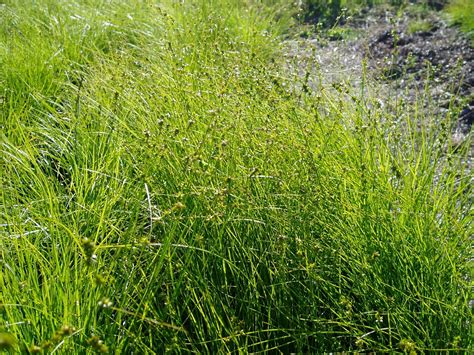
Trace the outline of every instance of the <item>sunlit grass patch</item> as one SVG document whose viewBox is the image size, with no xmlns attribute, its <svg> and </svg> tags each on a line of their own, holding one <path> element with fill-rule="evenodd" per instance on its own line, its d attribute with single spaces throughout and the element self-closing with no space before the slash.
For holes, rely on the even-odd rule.
<svg viewBox="0 0 474 355">
<path fill-rule="evenodd" d="M 291 21 L 285 2 L 214 1 L 177 2 L 107 1 L 101 2 L 7 1 L 1 10 L 1 82 L 3 86 L 1 118 L 0 301 L 0 334 L 13 334 L 21 351 L 100 352 L 258 352 L 399 351 L 468 348 L 470 337 L 468 241 L 472 233 L 469 196 L 472 188 L 461 158 L 468 148 L 448 146 L 450 121 L 433 131 L 418 129 L 423 117 L 409 117 L 400 125 L 400 113 L 386 111 L 376 105 L 377 93 L 296 90 L 303 85 L 288 77 L 280 66 L 278 37 Z"/>
</svg>

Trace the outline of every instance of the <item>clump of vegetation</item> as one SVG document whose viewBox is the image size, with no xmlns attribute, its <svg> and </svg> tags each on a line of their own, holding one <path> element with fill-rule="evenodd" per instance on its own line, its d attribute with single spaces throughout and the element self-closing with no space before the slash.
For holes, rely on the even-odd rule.
<svg viewBox="0 0 474 355">
<path fill-rule="evenodd" d="M 428 20 L 413 20 L 408 24 L 407 31 L 408 34 L 412 34 L 420 32 L 428 32 L 433 28 L 433 24 Z"/>
<path fill-rule="evenodd" d="M 450 17 L 453 23 L 460 25 L 461 29 L 470 37 L 474 47 L 474 2 L 467 0 L 452 0 L 447 7 L 446 10 Z"/>
<path fill-rule="evenodd" d="M 198 352 L 202 353 L 271 351 L 315 353 L 349 351 L 425 351 L 435 349 L 469 349 L 472 317 L 469 305 L 469 239 L 472 234 L 471 179 L 463 159 L 468 147 L 451 144 L 451 117 L 429 128 L 422 114 L 404 115 L 404 105 L 386 112 L 371 91 L 313 89 L 287 76 L 279 63 L 278 38 L 292 21 L 285 1 L 245 1 L 145 2 L 136 0 L 97 2 L 6 0 L 0 8 L 0 106 L 1 143 L 0 148 L 0 338 L 4 347 L 19 347 L 22 352 L 61 351 L 65 353 L 102 352 L 125 353 Z"/>
</svg>

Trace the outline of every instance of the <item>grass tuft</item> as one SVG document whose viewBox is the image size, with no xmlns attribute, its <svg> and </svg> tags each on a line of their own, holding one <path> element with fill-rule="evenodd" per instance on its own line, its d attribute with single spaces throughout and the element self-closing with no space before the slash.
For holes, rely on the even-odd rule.
<svg viewBox="0 0 474 355">
<path fill-rule="evenodd" d="M 470 39 L 474 47 L 474 5 L 471 1 L 467 0 L 451 0 L 446 9 L 446 10 L 450 17 L 451 21 L 455 24 L 459 25 L 462 31 L 466 33 Z"/>
</svg>

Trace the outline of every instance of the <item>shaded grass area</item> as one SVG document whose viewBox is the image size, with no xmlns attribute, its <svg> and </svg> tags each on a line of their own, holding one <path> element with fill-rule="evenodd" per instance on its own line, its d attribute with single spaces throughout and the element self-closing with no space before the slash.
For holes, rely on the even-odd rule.
<svg viewBox="0 0 474 355">
<path fill-rule="evenodd" d="M 469 306 L 469 237 L 472 233 L 471 188 L 462 157 L 467 148 L 450 145 L 450 119 L 435 127 L 424 127 L 425 117 L 413 116 L 400 123 L 401 112 L 386 112 L 375 104 L 377 97 L 366 91 L 336 93 L 323 87 L 316 91 L 294 89 L 303 85 L 285 77 L 278 61 L 278 37 L 290 24 L 290 11 L 283 2 L 196 1 L 191 3 L 124 1 L 7 1 L 0 9 L 1 106 L 0 331 L 3 340 L 15 336 L 14 350 L 76 352 L 229 352 L 315 352 L 365 350 L 469 349 L 471 318 Z"/>
<path fill-rule="evenodd" d="M 353 14 L 357 14 L 362 10 L 376 6 L 397 8 L 401 11 L 415 11 L 421 14 L 426 14 L 433 10 L 443 10 L 448 16 L 452 24 L 458 25 L 463 32 L 474 42 L 474 3 L 469 0 L 349 0 L 305 0 L 300 2 L 299 12 L 297 10 L 297 18 L 304 22 L 316 24 L 322 28 L 337 28 L 337 26 L 342 24 Z M 413 24 L 414 28 L 420 28 L 424 29 L 429 28 L 429 22 L 419 22 Z"/>
<path fill-rule="evenodd" d="M 364 9 L 376 6 L 404 9 L 409 5 L 415 5 L 425 12 L 431 9 L 441 10 L 448 2 L 448 0 L 303 0 L 298 3 L 300 7 L 299 17 L 305 22 L 316 23 L 324 27 L 331 27 L 345 21 L 345 18 L 348 14 L 357 13 Z M 461 0 L 457 6 L 462 6 L 466 7 L 467 1 Z"/>
</svg>

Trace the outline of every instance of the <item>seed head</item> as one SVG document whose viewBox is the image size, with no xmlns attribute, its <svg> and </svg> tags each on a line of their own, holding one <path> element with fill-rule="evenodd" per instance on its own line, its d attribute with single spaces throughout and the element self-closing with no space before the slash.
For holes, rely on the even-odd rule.
<svg viewBox="0 0 474 355">
<path fill-rule="evenodd" d="M 101 299 L 98 303 L 99 306 L 103 308 L 109 308 L 113 305 L 112 301 L 108 298 L 105 297 Z"/>
<path fill-rule="evenodd" d="M 185 209 L 185 205 L 183 203 L 179 202 L 177 202 L 172 208 L 173 211 L 179 211 Z"/>
<path fill-rule="evenodd" d="M 31 345 L 33 346 L 30 346 L 28 350 L 29 350 L 30 353 L 41 353 L 42 350 L 40 346 L 35 345 Z"/>
<path fill-rule="evenodd" d="M 68 336 L 73 334 L 76 330 L 76 328 L 67 325 L 63 325 L 59 332 L 59 333 L 63 335 L 64 336 Z"/>
<path fill-rule="evenodd" d="M 412 354 L 416 354 L 416 344 L 413 342 L 407 339 L 402 339 L 399 343 L 399 348 L 403 351 Z"/>
<path fill-rule="evenodd" d="M 45 340 L 47 341 L 43 341 L 40 346 L 43 350 L 45 350 L 49 349 L 53 346 L 53 342 L 49 340 Z"/>
<path fill-rule="evenodd" d="M 96 274 L 95 277 L 95 281 L 96 285 L 104 285 L 107 281 L 107 279 L 104 275 L 100 274 Z"/>
<path fill-rule="evenodd" d="M 81 242 L 81 245 L 84 251 L 84 256 L 86 257 L 87 263 L 91 263 L 96 260 L 97 256 L 96 257 L 95 251 L 96 247 L 94 242 L 88 238 L 84 237 Z"/>
<path fill-rule="evenodd" d="M 89 344 L 92 348 L 101 353 L 108 353 L 109 351 L 108 347 L 103 342 L 98 336 L 93 336 L 87 340 L 87 344 Z"/>
</svg>

